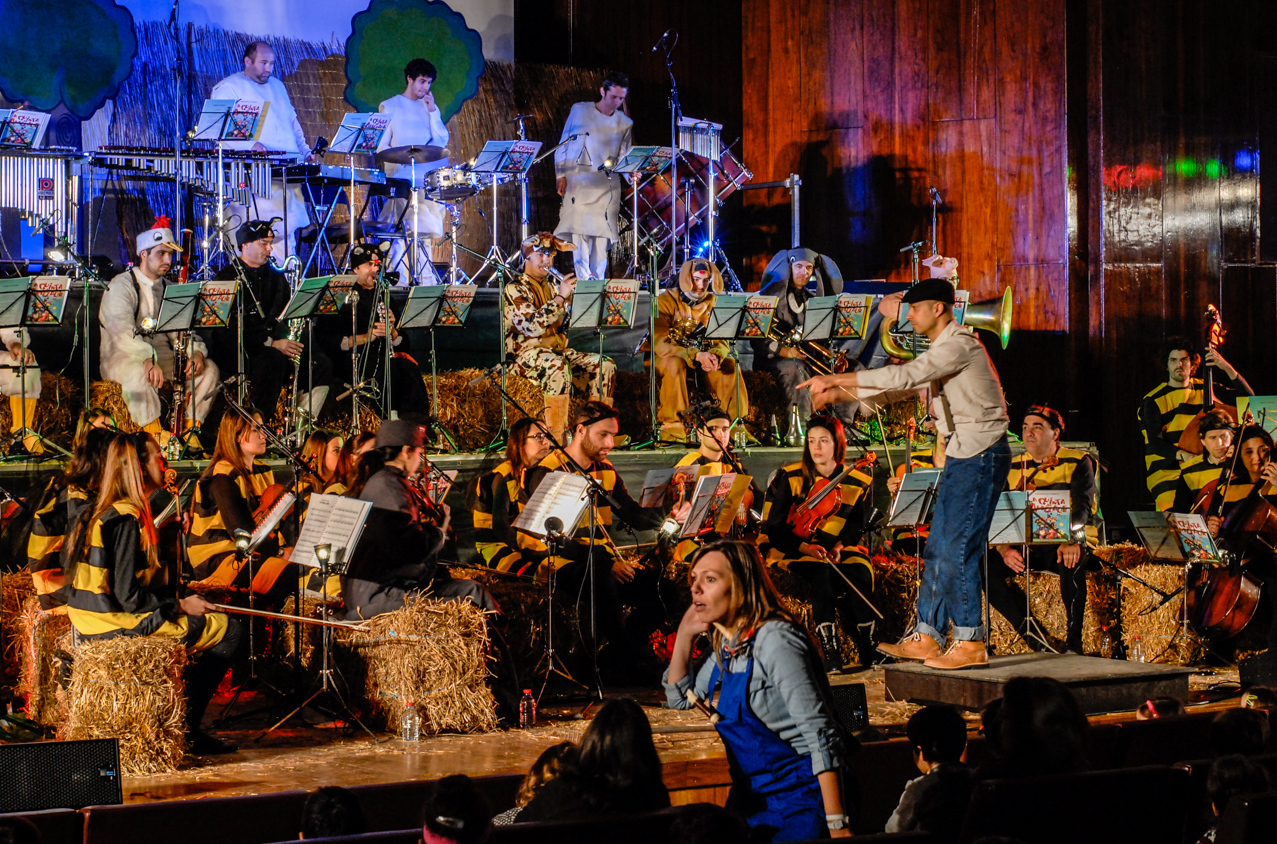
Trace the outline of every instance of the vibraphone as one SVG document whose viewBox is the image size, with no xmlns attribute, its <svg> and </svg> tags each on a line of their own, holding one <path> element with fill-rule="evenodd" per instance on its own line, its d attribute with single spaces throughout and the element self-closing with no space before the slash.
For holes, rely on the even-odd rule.
<svg viewBox="0 0 1277 844">
<path fill-rule="evenodd" d="M 80 163 L 86 158 L 83 154 L 68 148 L 55 148 L 41 151 L 0 151 L 0 207 L 20 209 L 31 223 L 51 224 L 58 234 L 74 237 L 79 204 L 79 189 Z"/>
<path fill-rule="evenodd" d="M 183 151 L 179 159 L 172 148 L 105 146 L 91 153 L 90 164 L 94 168 L 123 174 L 133 178 L 179 179 L 185 187 L 211 195 L 217 194 L 219 177 L 218 154 L 215 149 L 202 148 Z M 227 200 L 248 204 L 252 194 L 270 199 L 272 169 L 292 162 L 294 155 L 277 152 L 223 151 L 222 156 L 224 194 Z"/>
</svg>

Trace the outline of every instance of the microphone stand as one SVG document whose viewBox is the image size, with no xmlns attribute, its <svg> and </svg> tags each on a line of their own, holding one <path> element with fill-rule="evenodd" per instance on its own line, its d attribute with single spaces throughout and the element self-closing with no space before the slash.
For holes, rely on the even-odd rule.
<svg viewBox="0 0 1277 844">
<path fill-rule="evenodd" d="M 552 453 L 557 453 L 572 472 L 585 480 L 590 493 L 589 521 L 590 525 L 590 534 L 586 560 L 586 574 L 590 588 L 591 658 L 596 693 L 599 699 L 604 698 L 598 663 L 598 649 L 596 641 L 595 570 L 595 532 L 597 525 L 597 503 L 599 499 L 605 500 L 614 513 L 620 514 L 619 504 L 604 487 L 569 454 L 553 432 L 545 431 L 550 442 Z M 538 418 L 529 413 L 497 381 L 491 369 L 483 373 L 508 403 L 525 416 L 533 419 Z M 553 557 L 549 557 L 546 562 L 553 570 Z"/>
</svg>

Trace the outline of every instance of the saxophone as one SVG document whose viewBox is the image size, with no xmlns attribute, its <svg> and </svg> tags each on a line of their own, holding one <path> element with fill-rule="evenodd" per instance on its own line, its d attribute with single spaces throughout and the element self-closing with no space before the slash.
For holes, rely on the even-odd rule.
<svg viewBox="0 0 1277 844">
<path fill-rule="evenodd" d="M 170 436 L 165 446 L 164 452 L 166 460 L 173 461 L 180 459 L 185 449 L 183 437 L 186 432 L 187 380 L 186 370 L 190 360 L 193 356 L 193 332 L 188 330 L 177 334 L 172 346 L 173 351 L 174 389 L 170 428 Z M 188 283 L 194 233 L 192 229 L 183 229 L 181 233 L 182 241 L 182 255 L 179 272 L 178 284 Z"/>
<path fill-rule="evenodd" d="M 300 259 L 295 255 L 288 255 L 282 265 L 276 266 L 286 277 L 290 290 L 290 295 L 295 295 L 300 283 Z M 297 432 L 300 436 L 302 428 L 300 415 L 297 411 L 298 394 L 300 382 L 300 366 L 302 355 L 298 354 L 290 356 L 294 364 L 294 377 L 289 406 L 298 418 L 298 428 Z M 305 327 L 306 319 L 292 319 L 289 325 L 288 340 L 299 343 Z"/>
</svg>

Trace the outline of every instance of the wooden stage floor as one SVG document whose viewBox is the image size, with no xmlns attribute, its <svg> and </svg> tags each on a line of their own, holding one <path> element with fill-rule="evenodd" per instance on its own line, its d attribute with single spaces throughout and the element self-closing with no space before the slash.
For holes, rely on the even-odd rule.
<svg viewBox="0 0 1277 844">
<path fill-rule="evenodd" d="M 348 785 L 438 778 L 450 774 L 484 775 L 525 772 L 543 749 L 565 740 L 578 741 L 589 722 L 578 716 L 587 702 L 584 698 L 577 702 L 549 705 L 542 709 L 542 724 L 531 730 L 511 730 L 479 735 L 443 735 L 423 740 L 411 749 L 382 733 L 378 744 L 362 733 L 347 735 L 343 730 L 313 725 L 321 716 L 307 711 L 308 726 L 295 719 L 257 744 L 252 741 L 267 724 L 247 720 L 220 734 L 241 745 L 238 754 L 190 759 L 176 772 L 160 776 L 124 778 L 124 800 L 129 803 L 191 798 L 236 796 L 297 789 L 309 790 L 328 785 Z M 609 697 L 631 696 L 643 704 L 654 729 L 654 740 L 664 765 L 665 779 L 675 803 L 725 800 L 729 777 L 722 744 L 702 714 L 664 709 L 660 691 L 608 689 Z M 903 725 L 918 706 L 887 699 L 882 668 L 832 678 L 834 683 L 865 682 L 872 725 L 890 738 L 904 735 Z M 1237 706 L 1237 694 L 1224 698 L 1210 693 L 1211 685 L 1238 681 L 1235 667 L 1199 671 L 1190 678 L 1192 711 Z M 1093 721 L 1122 721 L 1134 718 L 1130 712 L 1093 717 Z M 246 694 L 236 706 L 246 711 L 262 704 Z M 964 714 L 973 731 L 979 727 L 978 713 Z M 210 717 L 220 714 L 221 699 L 210 708 Z"/>
</svg>

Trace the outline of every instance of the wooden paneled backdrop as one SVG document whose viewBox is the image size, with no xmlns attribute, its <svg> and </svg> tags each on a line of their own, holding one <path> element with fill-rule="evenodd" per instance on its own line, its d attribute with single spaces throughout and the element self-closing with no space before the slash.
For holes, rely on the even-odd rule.
<svg viewBox="0 0 1277 844">
<path fill-rule="evenodd" d="M 835 256 L 847 278 L 907 278 L 908 265 L 899 248 L 929 236 L 928 185 L 942 191 L 939 246 L 960 260 L 962 281 L 977 300 L 1015 289 L 1015 330 L 1008 351 L 991 348 L 1015 416 L 1031 402 L 1048 401 L 1065 412 L 1069 437 L 1095 440 L 1112 468 L 1101 479 L 1110 525 L 1126 526 L 1124 511 L 1146 503 L 1135 411 L 1142 395 L 1165 377 L 1157 352 L 1165 338 L 1182 332 L 1198 338 L 1205 304 L 1218 304 L 1230 331 L 1224 352 L 1261 394 L 1277 392 L 1277 238 L 1260 239 L 1261 220 L 1277 227 L 1277 201 L 1261 210 L 1261 185 L 1277 194 L 1277 178 L 1258 169 L 1262 151 L 1277 155 L 1277 2 L 1258 0 L 747 0 L 739 4 L 619 0 L 522 0 L 516 11 L 537 8 L 537 23 L 517 13 L 516 32 L 556 46 L 560 62 L 637 68 L 635 98 L 645 101 L 636 118 L 659 122 L 665 81 L 649 47 L 670 26 L 696 48 L 698 72 L 680 71 L 680 80 L 712 118 L 740 103 L 744 161 L 761 182 L 801 175 L 803 243 Z M 788 244 L 789 201 L 782 191 L 759 191 L 734 201 L 740 215 L 726 231 L 727 249 L 747 287 L 756 286 L 766 257 Z M 635 137 L 661 138 L 640 124 Z"/>
</svg>

